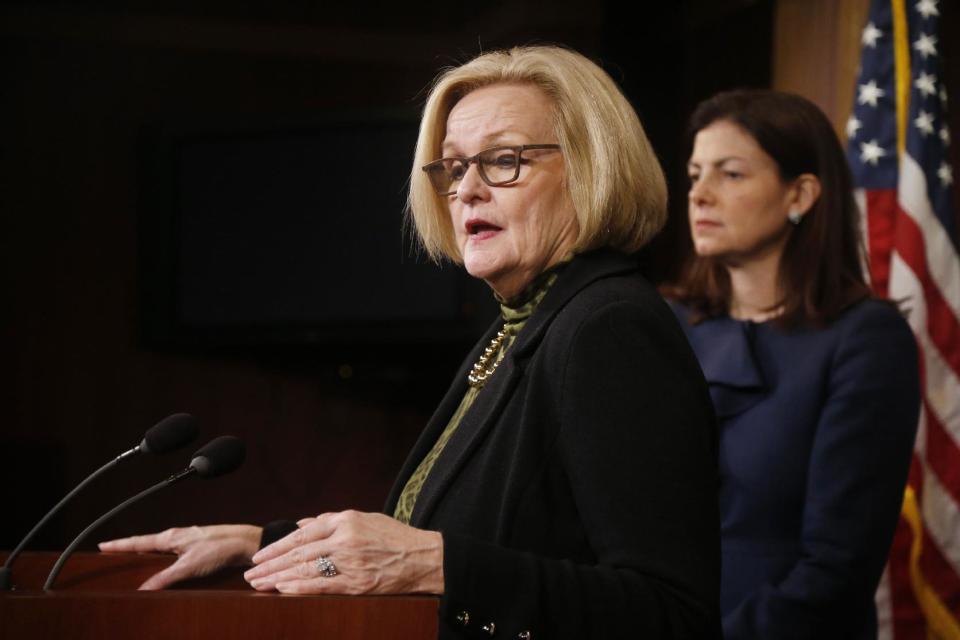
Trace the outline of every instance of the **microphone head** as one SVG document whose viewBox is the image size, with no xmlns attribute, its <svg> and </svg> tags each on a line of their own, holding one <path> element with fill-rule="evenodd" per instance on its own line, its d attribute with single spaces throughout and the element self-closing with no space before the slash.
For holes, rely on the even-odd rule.
<svg viewBox="0 0 960 640">
<path fill-rule="evenodd" d="M 166 417 L 147 431 L 140 445 L 140 451 L 152 454 L 162 454 L 179 449 L 196 438 L 198 431 L 197 422 L 193 416 L 183 413 L 178 413 Z"/>
<path fill-rule="evenodd" d="M 202 477 L 209 478 L 229 473 L 237 469 L 245 459 L 245 446 L 241 440 L 233 436 L 221 436 L 211 441 L 195 453 L 190 463 L 189 467 L 193 469 Z"/>
</svg>

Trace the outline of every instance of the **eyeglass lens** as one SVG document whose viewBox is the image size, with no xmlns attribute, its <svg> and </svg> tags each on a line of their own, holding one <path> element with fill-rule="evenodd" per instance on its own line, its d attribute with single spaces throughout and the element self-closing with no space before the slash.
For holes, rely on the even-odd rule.
<svg viewBox="0 0 960 640">
<path fill-rule="evenodd" d="M 471 162 L 477 162 L 482 180 L 490 186 L 499 186 L 516 180 L 519 176 L 520 158 L 520 148 L 498 147 L 483 151 L 473 158 L 445 158 L 427 166 L 429 177 L 434 187 L 440 194 L 449 195 L 456 192 L 460 182 L 465 175 Z"/>
</svg>

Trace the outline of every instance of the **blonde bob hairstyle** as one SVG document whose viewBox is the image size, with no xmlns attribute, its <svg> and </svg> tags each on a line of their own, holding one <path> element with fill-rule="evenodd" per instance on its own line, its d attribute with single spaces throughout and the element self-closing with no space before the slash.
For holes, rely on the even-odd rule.
<svg viewBox="0 0 960 640">
<path fill-rule="evenodd" d="M 628 253 L 636 252 L 660 230 L 665 222 L 667 193 L 663 173 L 636 113 L 609 75 L 588 59 L 574 51 L 552 46 L 532 46 L 485 53 L 462 65 L 440 73 L 428 97 L 422 117 L 411 176 L 408 207 L 422 245 L 435 261 L 444 257 L 462 263 L 449 213 L 448 196 L 438 196 L 421 166 L 439 158 L 448 116 L 456 103 L 471 91 L 496 84 L 530 84 L 541 89 L 553 101 L 553 126 L 564 157 L 568 194 L 575 209 L 580 232 L 573 248 L 576 253 L 607 246 Z"/>
</svg>

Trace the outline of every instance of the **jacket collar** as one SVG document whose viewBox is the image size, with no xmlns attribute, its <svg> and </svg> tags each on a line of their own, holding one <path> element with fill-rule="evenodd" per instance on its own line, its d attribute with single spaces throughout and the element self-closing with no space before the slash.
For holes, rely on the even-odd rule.
<svg viewBox="0 0 960 640">
<path fill-rule="evenodd" d="M 515 360 L 526 357 L 536 349 L 554 318 L 580 291 L 595 281 L 615 275 L 639 270 L 636 258 L 607 249 L 601 249 L 575 257 L 563 271 L 522 331 L 506 356 Z"/>
<path fill-rule="evenodd" d="M 770 387 L 756 354 L 754 344 L 757 327 L 754 323 L 740 321 L 727 317 L 720 317 L 706 320 L 688 329 L 688 336 L 702 368 L 718 417 L 725 418 L 744 412 L 766 396 Z"/>
</svg>

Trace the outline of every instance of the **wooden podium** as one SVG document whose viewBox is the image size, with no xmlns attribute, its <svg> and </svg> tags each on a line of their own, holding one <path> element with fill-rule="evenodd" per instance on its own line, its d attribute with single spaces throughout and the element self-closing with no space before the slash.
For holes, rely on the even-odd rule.
<svg viewBox="0 0 960 640">
<path fill-rule="evenodd" d="M 79 639 L 159 639 L 208 640 L 222 638 L 236 640 L 268 638 L 326 640 L 427 640 L 436 638 L 438 598 L 430 596 L 293 596 L 255 592 L 246 585 L 239 569 L 203 579 L 190 581 L 168 591 L 140 592 L 135 588 L 153 573 L 172 563 L 171 556 L 156 554 L 117 554 L 77 553 L 67 562 L 52 592 L 40 590 L 58 553 L 28 553 L 19 557 L 13 568 L 14 591 L 0 592 L 0 640 L 62 638 Z"/>
</svg>

